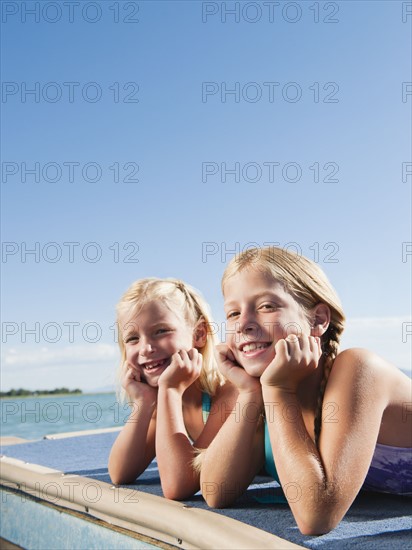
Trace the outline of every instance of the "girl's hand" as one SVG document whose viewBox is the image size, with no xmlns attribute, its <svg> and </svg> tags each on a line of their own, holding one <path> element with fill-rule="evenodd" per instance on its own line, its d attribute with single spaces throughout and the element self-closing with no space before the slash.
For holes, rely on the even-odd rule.
<svg viewBox="0 0 412 550">
<path fill-rule="evenodd" d="M 262 375 L 260 379 L 262 386 L 273 386 L 295 392 L 298 385 L 302 380 L 312 373 L 318 366 L 322 352 L 320 342 L 320 338 L 311 336 L 303 335 L 298 336 L 291 334 L 284 339 L 280 339 L 275 346 L 275 357 Z"/>
<path fill-rule="evenodd" d="M 189 351 L 181 350 L 173 355 L 171 363 L 159 377 L 158 384 L 164 388 L 175 388 L 182 395 L 187 388 L 194 383 L 201 373 L 202 363 L 202 356 L 196 348 L 193 348 Z"/>
<path fill-rule="evenodd" d="M 125 369 L 124 374 L 122 377 L 121 384 L 123 388 L 126 392 L 130 399 L 135 400 L 143 398 L 144 399 L 150 399 L 152 402 L 157 400 L 157 388 L 154 388 L 142 381 L 140 369 L 131 364 L 126 361 L 124 365 Z"/>
<path fill-rule="evenodd" d="M 237 363 L 233 354 L 229 347 L 225 344 L 218 344 L 215 349 L 215 356 L 219 369 L 225 378 L 227 378 L 234 386 L 238 388 L 239 392 L 245 393 L 249 393 L 262 390 L 258 379 L 251 376 Z"/>
</svg>

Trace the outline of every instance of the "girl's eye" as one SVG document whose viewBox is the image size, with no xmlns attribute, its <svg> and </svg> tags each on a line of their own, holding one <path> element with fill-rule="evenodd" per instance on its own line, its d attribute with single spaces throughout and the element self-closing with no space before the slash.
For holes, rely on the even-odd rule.
<svg viewBox="0 0 412 550">
<path fill-rule="evenodd" d="M 171 329 L 167 328 L 161 328 L 163 329 L 158 329 L 156 332 L 156 334 L 164 334 L 172 331 Z"/>
<path fill-rule="evenodd" d="M 137 336 L 129 336 L 131 337 L 127 337 L 125 341 L 127 343 L 135 343 L 139 341 L 139 337 Z"/>
<path fill-rule="evenodd" d="M 266 310 L 272 310 L 276 309 L 276 306 L 274 304 L 266 303 L 267 304 L 262 304 L 259 309 Z"/>
<path fill-rule="evenodd" d="M 229 312 L 227 315 L 227 319 L 232 319 L 238 316 L 239 314 L 239 312 L 237 311 L 232 311 L 234 312 Z"/>
</svg>

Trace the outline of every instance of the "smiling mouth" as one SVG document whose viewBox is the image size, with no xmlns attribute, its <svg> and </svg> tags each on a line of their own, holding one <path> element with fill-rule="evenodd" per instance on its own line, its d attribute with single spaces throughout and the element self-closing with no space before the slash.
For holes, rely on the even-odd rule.
<svg viewBox="0 0 412 550">
<path fill-rule="evenodd" d="M 258 343 L 248 343 L 244 345 L 243 345 L 241 349 L 242 353 L 248 353 L 253 352 L 257 350 L 262 350 L 268 348 L 270 345 L 270 343 L 260 342 L 256 342 Z"/>
<path fill-rule="evenodd" d="M 155 369 L 166 367 L 170 364 L 170 358 L 167 358 L 159 361 L 155 361 L 148 363 L 146 363 L 141 365 L 143 369 L 147 372 L 149 372 Z"/>
</svg>

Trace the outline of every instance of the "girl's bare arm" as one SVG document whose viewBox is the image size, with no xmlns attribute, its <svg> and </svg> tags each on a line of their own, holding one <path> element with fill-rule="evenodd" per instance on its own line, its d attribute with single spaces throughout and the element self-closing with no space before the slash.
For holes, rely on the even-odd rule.
<svg viewBox="0 0 412 550">
<path fill-rule="evenodd" d="M 180 500 L 190 497 L 200 489 L 199 470 L 194 465 L 194 460 L 196 456 L 196 449 L 206 449 L 218 432 L 234 404 L 236 397 L 232 386 L 228 382 L 216 392 L 211 404 L 211 411 L 204 427 L 198 438 L 192 443 L 188 437 L 184 422 L 182 411 L 182 395 L 174 388 L 159 388 L 159 398 L 158 423 L 156 439 L 156 445 L 157 457 L 163 492 L 166 497 L 175 500 Z"/>
<path fill-rule="evenodd" d="M 203 496 L 209 506 L 219 508 L 228 506 L 245 491 L 263 465 L 264 459 L 263 424 L 261 416 L 262 406 L 262 396 L 260 391 L 248 393 L 240 392 L 226 421 L 202 457 L 200 483 Z"/>
<path fill-rule="evenodd" d="M 139 370 L 131 364 L 125 363 L 122 385 L 131 399 L 131 413 L 125 425 L 116 440 L 110 453 L 108 469 L 112 482 L 116 484 L 132 483 L 147 467 L 153 459 L 155 454 L 156 406 L 157 390 L 142 382 Z"/>
<path fill-rule="evenodd" d="M 375 355 L 365 350 L 348 350 L 338 355 L 333 366 L 326 388 L 323 404 L 323 419 L 318 450 L 307 432 L 296 393 L 285 387 L 262 385 L 264 403 L 277 403 L 270 416 L 272 420 L 268 424 L 270 438 L 278 474 L 299 528 L 303 534 L 316 535 L 328 532 L 340 522 L 360 490 L 368 471 L 379 434 L 384 411 L 390 401 L 393 387 L 391 380 L 391 366 Z M 292 415 L 281 414 L 286 408 L 297 412 Z M 393 430 L 400 429 L 400 423 L 393 426 Z"/>
<path fill-rule="evenodd" d="M 263 404 L 261 388 L 259 380 L 248 375 L 235 361 L 232 353 L 226 345 L 220 344 L 217 348 L 217 356 L 219 367 L 224 376 L 231 381 L 237 392 L 237 399 L 230 410 L 227 419 L 210 445 L 202 458 L 201 473 L 201 485 L 202 493 L 209 506 L 216 507 L 223 507 L 228 505 L 244 492 L 262 466 L 264 461 L 263 424 L 261 414 L 263 410 Z"/>
<path fill-rule="evenodd" d="M 123 484 L 132 483 L 147 467 L 153 459 L 155 455 L 155 440 L 156 420 L 155 416 L 156 402 L 148 402 L 142 399 L 133 401 L 131 414 L 122 430 L 118 436 L 111 450 L 108 469 L 111 479 L 114 484 Z"/>
</svg>

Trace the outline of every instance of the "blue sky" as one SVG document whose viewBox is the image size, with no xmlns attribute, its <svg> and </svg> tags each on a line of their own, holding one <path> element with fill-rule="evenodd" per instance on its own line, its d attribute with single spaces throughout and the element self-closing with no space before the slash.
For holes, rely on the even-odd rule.
<svg viewBox="0 0 412 550">
<path fill-rule="evenodd" d="M 411 180 L 411 24 L 410 3 L 393 1 L 293 2 L 111 2 L 2 2 L 2 7 L 2 349 L 2 388 L 73 386 L 89 389 L 111 385 L 118 358 L 113 329 L 115 303 L 133 280 L 145 276 L 180 277 L 202 290 L 218 322 L 223 320 L 220 279 L 227 260 L 250 243 L 279 243 L 318 261 L 339 293 L 349 322 L 343 345 L 370 347 L 405 370 L 410 369 L 411 357 Z"/>
</svg>

